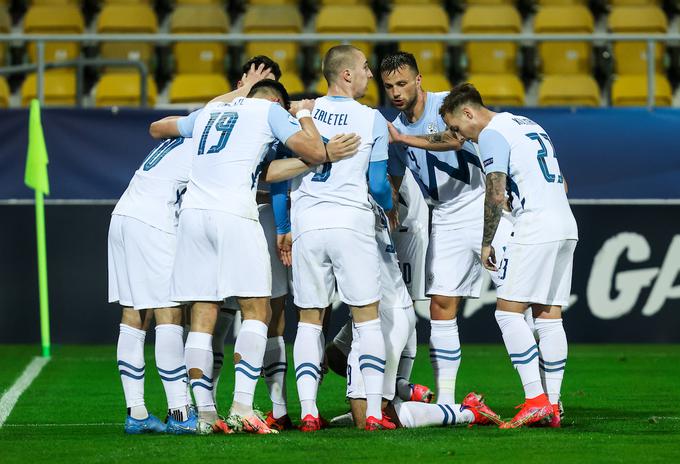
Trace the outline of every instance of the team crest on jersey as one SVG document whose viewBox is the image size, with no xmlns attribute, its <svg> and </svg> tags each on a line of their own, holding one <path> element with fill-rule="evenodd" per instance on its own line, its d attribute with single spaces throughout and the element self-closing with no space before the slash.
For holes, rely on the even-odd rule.
<svg viewBox="0 0 680 464">
<path fill-rule="evenodd" d="M 427 125 L 427 129 L 426 129 L 428 134 L 433 134 L 438 132 L 438 130 L 437 126 L 435 122 L 431 122 Z"/>
</svg>

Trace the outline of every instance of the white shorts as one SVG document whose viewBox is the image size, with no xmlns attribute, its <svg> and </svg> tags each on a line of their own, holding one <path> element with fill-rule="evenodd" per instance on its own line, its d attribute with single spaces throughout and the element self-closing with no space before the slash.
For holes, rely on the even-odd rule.
<svg viewBox="0 0 680 464">
<path fill-rule="evenodd" d="M 426 291 L 427 296 L 433 295 L 469 297 L 479 298 L 481 292 L 482 282 L 481 245 L 483 232 L 481 223 L 479 226 L 454 229 L 441 230 L 433 226 L 427 251 L 426 266 L 426 274 L 427 278 Z"/>
<path fill-rule="evenodd" d="M 227 213 L 213 210 L 186 209 L 181 211 L 177 239 L 177 249 L 175 263 L 173 269 L 171 294 L 174 300 L 185 302 L 202 301 L 220 301 L 229 296 L 250 297 L 267 297 L 271 295 L 271 266 L 267 245 L 262 228 L 258 221 L 248 219 Z"/>
<path fill-rule="evenodd" d="M 383 398 L 391 401 L 395 396 L 397 372 L 401 356 L 411 336 L 415 332 L 416 318 L 413 306 L 406 308 L 396 308 L 380 311 L 381 327 L 385 342 L 386 354 L 386 359 L 383 388 Z M 347 398 L 354 399 L 360 399 L 366 397 L 363 379 L 360 368 L 359 357 L 359 340 L 358 331 L 353 327 L 351 350 L 348 357 L 347 378 Z"/>
<path fill-rule="evenodd" d="M 405 283 L 412 300 L 427 300 L 425 293 L 425 266 L 428 241 L 427 227 L 420 229 L 409 228 L 407 229 L 401 227 L 392 233 L 392 236 L 403 277 Z"/>
<path fill-rule="evenodd" d="M 259 220 L 262 227 L 267 244 L 270 257 L 271 270 L 272 276 L 272 289 L 271 298 L 277 298 L 287 295 L 289 291 L 289 268 L 283 265 L 278 256 L 277 237 L 276 227 L 272 208 L 270 204 L 258 204 L 259 216 Z M 224 302 L 222 307 L 228 309 L 241 310 L 235 297 L 228 297 Z"/>
<path fill-rule="evenodd" d="M 347 229 L 334 228 L 308 231 L 301 234 L 293 243 L 292 247 L 294 303 L 300 308 L 325 308 L 331 304 L 336 282 L 340 300 L 351 306 L 363 306 L 381 300 L 379 257 L 375 237 Z"/>
<path fill-rule="evenodd" d="M 509 244 L 498 271 L 501 284 L 497 289 L 497 296 L 502 299 L 515 302 L 562 306 L 566 306 L 569 301 L 571 286 L 573 255 L 578 240 L 564 240 L 532 245 L 525 245 L 513 243 Z"/>
<path fill-rule="evenodd" d="M 495 252 L 497 267 L 502 263 L 513 231 L 513 224 L 511 220 L 507 218 L 505 213 L 500 219 L 492 244 Z M 496 288 L 503 282 L 499 278 L 499 273 L 497 272 L 489 271 L 493 283 Z"/>
<path fill-rule="evenodd" d="M 112 215 L 110 225 L 108 239 L 108 256 L 109 302 L 118 302 L 123 306 L 139 310 L 172 307 L 179 305 L 170 299 L 170 284 L 176 245 L 176 236 L 153 227 L 139 220 L 126 216 Z"/>
</svg>

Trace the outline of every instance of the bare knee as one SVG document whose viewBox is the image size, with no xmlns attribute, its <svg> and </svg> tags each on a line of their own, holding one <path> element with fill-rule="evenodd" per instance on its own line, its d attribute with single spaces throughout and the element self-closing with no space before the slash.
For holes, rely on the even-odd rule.
<svg viewBox="0 0 680 464">
<path fill-rule="evenodd" d="M 123 308 L 122 312 L 121 323 L 128 326 L 138 330 L 144 330 L 144 322 L 146 310 L 135 310 L 131 308 Z"/>
<path fill-rule="evenodd" d="M 432 295 L 430 303 L 430 315 L 432 320 L 453 320 L 457 315 L 458 308 L 462 299 L 461 297 L 454 297 L 438 295 Z"/>
<path fill-rule="evenodd" d="M 181 307 L 174 307 L 172 308 L 162 308 L 154 310 L 154 316 L 156 320 L 157 325 L 165 324 L 180 325 L 182 324 L 182 311 Z"/>
<path fill-rule="evenodd" d="M 243 320 L 256 320 L 262 322 L 268 326 L 272 317 L 272 312 L 270 304 L 270 299 L 267 297 L 257 297 L 247 298 L 239 297 L 238 302 L 240 306 Z"/>
</svg>

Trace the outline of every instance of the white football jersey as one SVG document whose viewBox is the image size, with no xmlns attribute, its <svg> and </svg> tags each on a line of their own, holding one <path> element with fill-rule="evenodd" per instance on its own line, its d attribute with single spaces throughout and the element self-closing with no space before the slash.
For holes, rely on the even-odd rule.
<svg viewBox="0 0 680 464">
<path fill-rule="evenodd" d="M 405 166 L 411 170 L 430 204 L 434 206 L 432 222 L 435 226 L 452 229 L 480 225 L 483 220 L 483 205 L 485 190 L 485 179 L 481 161 L 475 148 L 472 143 L 466 142 L 461 150 L 440 152 L 431 151 L 395 144 L 390 144 L 390 174 L 403 175 Z M 433 93 L 428 91 L 424 111 L 419 121 L 410 123 L 401 112 L 392 124 L 402 133 L 412 135 L 423 135 L 447 131 L 447 126 L 439 114 L 441 105 L 448 92 Z"/>
<path fill-rule="evenodd" d="M 348 97 L 327 96 L 317 99 L 312 114 L 316 127 L 326 140 L 340 133 L 357 133 L 361 138 L 361 143 L 357 154 L 353 156 L 334 163 L 326 163 L 316 172 L 310 172 L 296 179 L 292 184 L 292 230 L 294 238 L 307 231 L 332 228 L 343 228 L 355 230 L 370 235 L 374 235 L 374 218 L 368 198 L 367 174 L 369 162 L 387 160 L 388 135 L 386 121 L 378 111 L 363 105 Z"/>
<path fill-rule="evenodd" d="M 391 237 L 388 220 L 382 208 L 371 198 L 370 200 L 375 218 L 375 235 L 380 257 L 381 300 L 379 304 L 380 310 L 399 308 L 406 308 L 412 306 L 412 300 L 403 279 L 397 256 L 396 249 Z"/>
<path fill-rule="evenodd" d="M 127 188 L 116 205 L 112 214 L 131 217 L 139 220 L 151 226 L 172 234 L 176 233 L 177 221 L 182 195 L 186 188 L 191 168 L 193 148 L 193 139 L 178 138 L 163 140 L 157 147 L 152 150 L 135 173 Z"/>
<path fill-rule="evenodd" d="M 193 130 L 193 137 L 196 149 L 194 153 L 190 178 L 186 193 L 182 203 L 182 209 L 198 209 L 217 210 L 254 220 L 258 220 L 258 210 L 255 198 L 258 179 L 266 156 L 272 143 L 277 139 L 283 143 L 292 135 L 300 130 L 299 122 L 278 104 L 262 98 L 238 98 L 229 104 L 221 103 L 209 104 L 198 115 Z"/>
<path fill-rule="evenodd" d="M 564 181 L 552 142 L 545 130 L 531 119 L 505 112 L 495 115 L 487 126 L 479 135 L 479 147 L 487 172 L 502 172 L 507 174 L 507 187 L 515 220 L 511 243 L 532 244 L 571 239 L 578 239 L 577 225 L 569 205 L 564 187 Z"/>
</svg>

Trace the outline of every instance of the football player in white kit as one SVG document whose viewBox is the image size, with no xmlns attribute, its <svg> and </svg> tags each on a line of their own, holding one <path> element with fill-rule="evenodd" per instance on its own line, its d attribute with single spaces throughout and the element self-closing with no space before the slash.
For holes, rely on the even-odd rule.
<svg viewBox="0 0 680 464">
<path fill-rule="evenodd" d="M 437 403 L 455 404 L 455 382 L 461 358 L 461 350 L 456 316 L 462 299 L 468 297 L 480 297 L 483 267 L 480 259 L 483 217 L 484 177 L 481 161 L 473 144 L 446 134 L 446 126 L 439 114 L 439 107 L 447 93 L 424 92 L 421 87 L 421 78 L 414 56 L 408 53 L 398 52 L 386 56 L 381 63 L 381 75 L 388 100 L 401 113 L 392 123 L 396 129 L 390 132 L 396 142 L 408 141 L 410 145 L 417 145 L 411 141 L 400 139 L 401 134 L 412 139 L 422 135 L 419 148 L 398 143 L 390 144 L 390 172 L 394 185 L 398 187 L 406 168 L 410 169 L 433 208 L 432 226 L 426 259 L 426 294 L 431 297 L 430 308 L 431 327 L 430 356 L 435 375 Z"/>
<path fill-rule="evenodd" d="M 545 418 L 553 428 L 560 425 L 558 402 L 567 354 L 567 342 L 561 319 L 561 308 L 569 302 L 573 256 L 578 237 L 577 226 L 566 196 L 564 181 L 551 139 L 543 128 L 532 120 L 506 112 L 496 113 L 484 107 L 482 98 L 473 85 L 466 83 L 455 86 L 445 100 L 440 111 L 451 131 L 478 143 L 487 172 L 482 249 L 482 259 L 487 268 L 498 271 L 502 283 L 497 290 L 498 297 L 495 315 L 512 363 L 520 375 L 526 399 L 520 412 L 503 427 L 512 428 L 535 423 Z M 491 243 L 506 200 L 506 189 L 510 195 L 515 224 L 503 262 L 497 262 Z M 530 305 L 533 309 L 539 342 L 538 347 L 523 314 Z M 540 369 L 545 370 L 545 386 L 541 381 Z"/>
<path fill-rule="evenodd" d="M 144 340 L 152 315 L 145 310 L 153 311 L 156 321 L 155 355 L 157 368 L 165 390 L 168 404 L 168 417 L 167 432 L 172 433 L 184 433 L 196 419 L 189 417 L 188 399 L 185 384 L 186 380 L 181 307 L 170 296 L 170 280 L 175 252 L 177 219 L 180 199 L 188 181 L 192 152 L 191 140 L 181 137 L 164 140 L 152 150 L 137 170 L 113 211 L 108 236 L 108 256 L 109 302 L 119 302 L 123 307 L 117 349 L 117 361 L 128 409 L 125 429 L 126 433 L 166 432 L 166 426 L 147 411 L 144 400 L 145 363 L 144 358 Z"/>
<path fill-rule="evenodd" d="M 255 189 L 264 158 L 272 142 L 279 140 L 308 162 L 318 164 L 326 160 L 324 144 L 309 115 L 313 102 L 298 102 L 290 111 L 298 113 L 298 120 L 289 115 L 279 103 L 288 106 L 288 96 L 284 87 L 274 80 L 262 80 L 254 85 L 246 98 L 238 98 L 227 104 L 221 102 L 208 104 L 197 116 L 193 130 L 196 147 L 192 162 L 191 174 L 180 212 L 176 257 L 173 269 L 171 293 L 174 300 L 193 303 L 191 329 L 186 342 L 186 366 L 199 413 L 199 424 L 215 425 L 218 419 L 212 394 L 213 378 L 212 336 L 221 301 L 230 295 L 238 298 L 244 321 L 236 341 L 234 356 L 235 372 L 234 400 L 230 412 L 231 426 L 252 433 L 272 433 L 270 429 L 252 410 L 255 387 L 261 371 L 267 336 L 267 325 L 270 321 L 271 269 L 267 246 L 258 217 Z"/>
<path fill-rule="evenodd" d="M 323 424 L 315 403 L 321 372 L 324 345 L 322 331 L 324 309 L 330 305 L 336 282 L 340 299 L 350 306 L 360 345 L 360 373 L 363 377 L 367 395 L 366 430 L 390 429 L 396 427 L 381 413 L 382 391 L 385 363 L 385 344 L 382 336 L 378 307 L 380 296 L 380 260 L 375 243 L 374 218 L 368 199 L 369 190 L 377 202 L 387 210 L 392 208 L 391 188 L 387 179 L 387 154 L 388 142 L 387 123 L 378 111 L 360 104 L 355 99 L 364 96 L 372 74 L 362 51 L 348 45 L 340 45 L 330 49 L 323 61 L 323 72 L 329 86 L 328 96 L 317 99 L 313 111 L 314 121 L 322 135 L 327 138 L 339 133 L 354 132 L 362 138 L 357 155 L 332 165 L 326 163 L 319 172 L 304 174 L 292 190 L 293 280 L 295 305 L 300 308 L 300 320 L 294 347 L 294 358 L 298 391 L 302 407 L 302 431 L 318 431 Z"/>
</svg>

